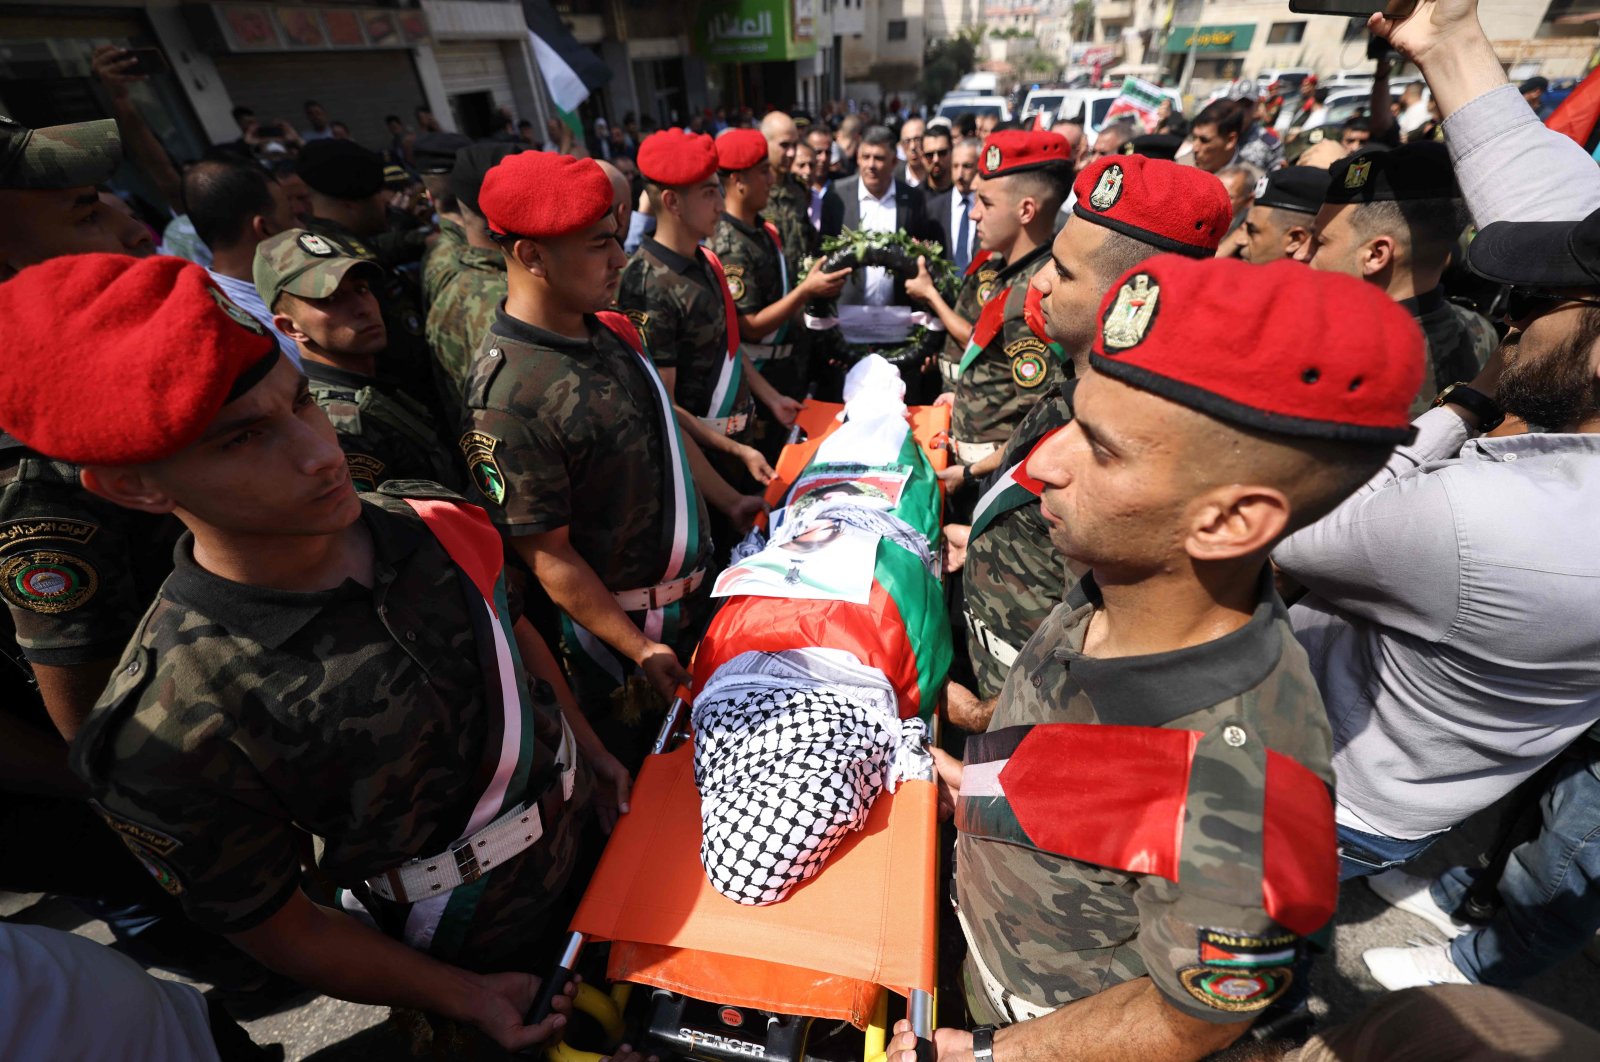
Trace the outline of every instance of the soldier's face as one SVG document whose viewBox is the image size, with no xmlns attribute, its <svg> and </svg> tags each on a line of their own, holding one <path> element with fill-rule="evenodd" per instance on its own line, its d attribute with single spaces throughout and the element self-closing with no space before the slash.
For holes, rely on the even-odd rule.
<svg viewBox="0 0 1600 1062">
<path fill-rule="evenodd" d="M 979 178 L 976 183 L 976 197 L 969 215 L 975 224 L 978 241 L 983 249 L 1003 254 L 1011 249 L 1022 226 L 1016 212 L 1013 190 L 1003 177 L 994 179 Z"/>
<path fill-rule="evenodd" d="M 721 185 L 715 174 L 699 184 L 674 190 L 678 216 L 686 228 L 699 239 L 708 239 L 714 231 L 724 207 L 724 200 Z"/>
<path fill-rule="evenodd" d="M 619 239 L 615 214 L 610 213 L 581 232 L 539 243 L 541 258 L 535 270 L 567 305 L 592 314 L 610 307 L 614 301 L 622 270 L 627 260 Z"/>
<path fill-rule="evenodd" d="M 1315 269 L 1339 273 L 1365 280 L 1370 271 L 1366 265 L 1371 249 L 1367 242 L 1362 241 L 1353 223 L 1354 206 L 1350 204 L 1325 204 L 1319 211 L 1313 222 L 1311 239 L 1307 241 L 1297 257 Z"/>
<path fill-rule="evenodd" d="M 791 173 L 799 140 L 797 127 L 792 122 L 776 127 L 773 134 L 768 135 L 769 153 L 769 162 L 777 173 L 784 174 Z"/>
<path fill-rule="evenodd" d="M 142 257 L 155 252 L 150 232 L 118 200 L 118 206 L 104 204 L 93 187 L 61 190 L 0 190 L 0 217 L 7 219 L 0 227 L 0 279 L 9 278 L 24 267 L 64 255 L 91 253 L 114 253 Z"/>
<path fill-rule="evenodd" d="M 1100 249 L 1112 235 L 1109 230 L 1073 215 L 1057 235 L 1051 247 L 1052 261 L 1034 273 L 1031 285 L 1042 293 L 1040 305 L 1047 332 L 1083 368 L 1098 325 L 1099 307 L 1107 288 L 1116 278 L 1101 276 L 1095 264 Z"/>
<path fill-rule="evenodd" d="M 311 217 L 312 205 L 310 188 L 298 174 L 289 174 L 278 178 L 277 184 L 285 193 L 292 213 L 298 218 Z"/>
<path fill-rule="evenodd" d="M 758 211 L 764 209 L 768 203 L 773 182 L 773 174 L 769 167 L 759 165 L 734 175 L 730 178 L 740 183 L 746 205 Z"/>
<path fill-rule="evenodd" d="M 386 347 L 387 336 L 378 301 L 370 288 L 370 273 L 364 269 L 354 268 L 343 277 L 334 293 L 326 298 L 314 299 L 293 296 L 280 300 L 279 315 L 288 321 L 284 331 L 313 352 L 339 356 L 365 356 L 378 354 Z"/>
<path fill-rule="evenodd" d="M 201 439 L 173 457 L 137 470 L 155 493 L 148 508 L 175 512 L 193 529 L 209 528 L 231 537 L 327 535 L 345 529 L 359 517 L 360 505 L 332 425 L 310 394 L 305 376 L 286 358 L 280 357 L 272 371 L 246 394 L 224 406 Z"/>
<path fill-rule="evenodd" d="M 1265 264 L 1285 258 L 1298 258 L 1307 252 L 1311 241 L 1310 216 L 1269 207 L 1252 206 L 1243 224 L 1245 239 L 1243 258 L 1253 264 Z"/>
</svg>

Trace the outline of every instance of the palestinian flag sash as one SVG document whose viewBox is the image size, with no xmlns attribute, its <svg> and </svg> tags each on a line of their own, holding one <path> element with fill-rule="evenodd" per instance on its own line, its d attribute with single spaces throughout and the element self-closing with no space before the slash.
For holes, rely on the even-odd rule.
<svg viewBox="0 0 1600 1062">
<path fill-rule="evenodd" d="M 763 220 L 762 225 L 772 242 L 778 259 L 780 276 L 780 299 L 791 291 L 787 265 L 780 234 L 772 222 Z M 763 339 L 763 343 L 770 345 L 780 344 L 787 337 L 789 330 L 789 322 L 785 321 L 772 333 Z"/>
<path fill-rule="evenodd" d="M 736 306 L 727 283 L 725 272 L 719 258 L 708 248 L 699 248 L 704 255 L 723 299 L 726 322 L 726 335 L 727 356 L 722 362 L 705 417 L 709 419 L 723 419 L 734 415 L 738 410 L 738 399 L 743 386 L 743 360 L 739 355 L 741 347 Z"/>
<path fill-rule="evenodd" d="M 666 583 L 690 574 L 691 566 L 700 555 L 703 530 L 699 525 L 697 492 L 672 404 L 636 329 L 626 316 L 616 311 L 603 311 L 596 315 L 599 321 L 639 356 L 656 397 L 657 412 L 664 439 L 670 491 L 664 509 L 672 515 L 670 521 L 663 521 L 661 549 L 667 559 L 657 583 Z M 676 603 L 645 611 L 641 631 L 651 640 L 671 644 L 680 632 L 682 603 Z M 587 632 L 575 630 L 578 644 L 591 656 L 601 643 Z M 615 660 L 600 665 L 609 672 L 614 670 Z"/>
<path fill-rule="evenodd" d="M 964 277 L 970 277 L 977 274 L 988 260 L 994 256 L 990 250 L 979 249 L 972 257 L 967 268 L 964 273 Z"/>
<path fill-rule="evenodd" d="M 490 707 L 485 746 L 494 758 L 482 768 L 487 782 L 458 838 L 466 839 L 532 796 L 530 784 L 536 753 L 534 714 L 507 604 L 502 539 L 485 512 L 477 506 L 435 499 L 406 498 L 410 505 L 481 597 L 482 612 L 474 617 L 474 633 L 481 645 L 492 647 L 493 668 L 485 672 L 486 700 Z M 406 944 L 448 960 L 458 956 L 488 881 L 485 877 L 409 905 L 403 933 Z M 557 754 L 573 758 L 568 739 Z"/>
<path fill-rule="evenodd" d="M 1035 336 L 1046 345 L 1058 362 L 1064 366 L 1069 362 L 1062 347 L 1050 338 L 1046 330 L 1040 306 L 1043 295 L 1039 290 L 1030 285 L 1024 301 L 1024 321 Z"/>
<path fill-rule="evenodd" d="M 1005 306 L 1011 289 L 1008 287 L 994 294 L 984 305 L 954 374 L 957 380 L 999 333 L 1005 318 Z"/>
<path fill-rule="evenodd" d="M 1028 461 L 1043 443 L 1063 429 L 1056 428 L 1041 436 L 1028 450 L 1025 456 L 1004 471 L 977 502 L 969 534 L 969 541 L 977 538 L 999 517 L 1024 505 L 1037 502 L 1042 493 L 1043 484 L 1025 471 Z"/>
<path fill-rule="evenodd" d="M 1236 847 L 1235 861 L 1259 878 L 1261 906 L 1278 924 L 1307 937 L 1329 922 L 1337 903 L 1338 862 L 1332 799 L 1324 780 L 1295 760 L 1274 751 L 1235 723 L 1211 733 L 1155 727 L 1065 723 L 1010 727 L 968 738 L 955 822 L 961 832 L 1123 872 L 1159 876 L 1204 895 L 1207 882 L 1192 868 L 1217 863 L 1219 847 Z M 1245 785 L 1257 777 L 1262 829 L 1258 839 L 1241 829 L 1231 838 L 1205 836 L 1197 825 L 1208 811 L 1203 797 L 1212 785 Z M 1250 904 L 1233 889 L 1221 901 Z"/>
</svg>

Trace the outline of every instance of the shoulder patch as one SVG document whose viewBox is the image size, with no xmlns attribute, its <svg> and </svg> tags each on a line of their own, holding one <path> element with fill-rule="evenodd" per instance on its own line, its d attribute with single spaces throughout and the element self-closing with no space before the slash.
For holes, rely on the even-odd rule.
<svg viewBox="0 0 1600 1062">
<path fill-rule="evenodd" d="M 1259 1012 L 1283 995 L 1293 983 L 1293 973 L 1289 966 L 1233 969 L 1208 966 L 1189 966 L 1178 970 L 1179 980 L 1190 996 L 1209 1007 L 1227 1012 L 1244 1013 Z"/>
<path fill-rule="evenodd" d="M 1198 957 L 1201 964 L 1228 967 L 1242 967 L 1291 965 L 1298 959 L 1301 938 L 1292 933 L 1255 935 L 1240 933 L 1225 929 L 1201 928 L 1197 931 L 1198 943 Z"/>
<path fill-rule="evenodd" d="M 96 595 L 100 582 L 99 573 L 89 561 L 77 554 L 53 550 L 35 549 L 13 554 L 0 565 L 0 592 L 11 605 L 40 614 L 59 614 L 71 611 L 85 604 Z"/>
<path fill-rule="evenodd" d="M 648 330 L 649 316 L 647 312 L 635 309 L 628 309 L 623 311 L 625 315 L 634 325 L 644 340 L 648 343 Z"/>
<path fill-rule="evenodd" d="M 1045 358 L 1049 350 L 1042 341 L 1032 336 L 1025 336 L 1006 346 L 1005 355 L 1010 359 L 1013 381 L 1021 388 L 1030 389 L 1040 386 L 1048 376 L 1048 366 Z"/>
<path fill-rule="evenodd" d="M 494 451 L 501 441 L 494 436 L 479 431 L 468 431 L 461 436 L 458 444 L 466 459 L 470 473 L 475 484 L 483 494 L 497 505 L 503 504 L 505 497 L 505 479 L 494 458 Z"/>
<path fill-rule="evenodd" d="M 347 452 L 346 457 L 354 488 L 359 493 L 371 493 L 383 480 L 382 473 L 386 466 L 380 459 L 368 454 Z"/>
<path fill-rule="evenodd" d="M 724 272 L 730 293 L 736 301 L 744 296 L 746 289 L 743 266 L 733 265 L 724 265 Z"/>
<path fill-rule="evenodd" d="M 376 493 L 387 497 L 433 499 L 460 502 L 464 501 L 461 495 L 430 480 L 406 479 L 392 479 L 384 482 L 377 488 Z"/>
<path fill-rule="evenodd" d="M 113 814 L 97 802 L 91 801 L 93 808 L 120 838 L 131 853 L 136 857 L 164 891 L 176 898 L 185 892 L 184 884 L 164 858 L 181 847 L 181 843 L 166 833 Z"/>
<path fill-rule="evenodd" d="M 66 519 L 39 518 L 8 521 L 0 524 L 0 555 L 22 547 L 29 542 L 46 541 L 64 541 L 85 546 L 99 530 L 99 526 L 89 522 Z"/>
<path fill-rule="evenodd" d="M 980 304 L 988 302 L 994 292 L 995 285 L 998 279 L 998 270 L 986 267 L 977 273 L 978 286 L 977 291 L 977 296 Z"/>
</svg>

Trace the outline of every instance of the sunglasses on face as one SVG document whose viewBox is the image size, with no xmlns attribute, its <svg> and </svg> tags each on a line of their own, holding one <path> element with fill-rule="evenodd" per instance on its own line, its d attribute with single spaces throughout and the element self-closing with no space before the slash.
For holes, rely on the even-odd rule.
<svg viewBox="0 0 1600 1062">
<path fill-rule="evenodd" d="M 1534 288 L 1512 285 L 1506 289 L 1503 305 L 1502 318 L 1509 322 L 1520 322 L 1548 314 L 1566 305 L 1577 304 L 1600 307 L 1600 299 L 1584 298 Z"/>
<path fill-rule="evenodd" d="M 932 159 L 937 159 L 945 157 L 950 154 L 949 149 L 938 149 L 930 150 L 924 149 L 922 153 L 925 158 Z"/>
</svg>

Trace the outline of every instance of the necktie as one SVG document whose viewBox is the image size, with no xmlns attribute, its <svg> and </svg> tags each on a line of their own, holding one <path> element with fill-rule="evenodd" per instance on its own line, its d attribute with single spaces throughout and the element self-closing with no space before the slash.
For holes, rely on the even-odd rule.
<svg viewBox="0 0 1600 1062">
<path fill-rule="evenodd" d="M 970 261 L 969 244 L 969 223 L 970 193 L 961 198 L 961 207 L 958 223 L 958 232 L 955 253 L 957 271 L 964 274 Z"/>
</svg>

